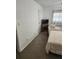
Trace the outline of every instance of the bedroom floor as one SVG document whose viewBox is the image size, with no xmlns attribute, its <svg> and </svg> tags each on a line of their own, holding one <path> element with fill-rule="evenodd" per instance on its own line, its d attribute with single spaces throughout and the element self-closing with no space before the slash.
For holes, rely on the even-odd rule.
<svg viewBox="0 0 79 59">
<path fill-rule="evenodd" d="M 58 55 L 52 53 L 46 54 L 45 48 L 48 38 L 47 32 L 41 32 L 28 46 L 20 53 L 16 52 L 16 59 L 62 59 L 62 56 Z"/>
</svg>

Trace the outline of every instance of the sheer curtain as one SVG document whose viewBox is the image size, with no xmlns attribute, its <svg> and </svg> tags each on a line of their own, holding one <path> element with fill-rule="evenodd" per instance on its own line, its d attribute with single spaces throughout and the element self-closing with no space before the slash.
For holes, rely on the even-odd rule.
<svg viewBox="0 0 79 59">
<path fill-rule="evenodd" d="M 62 25 L 62 13 L 61 12 L 59 13 L 54 13 L 53 16 L 53 24 L 56 25 Z"/>
</svg>

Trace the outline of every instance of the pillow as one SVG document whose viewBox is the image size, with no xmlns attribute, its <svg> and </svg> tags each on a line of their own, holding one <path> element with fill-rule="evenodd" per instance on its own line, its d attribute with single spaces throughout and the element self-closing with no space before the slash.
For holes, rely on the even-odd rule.
<svg viewBox="0 0 79 59">
<path fill-rule="evenodd" d="M 49 27 L 49 31 L 62 31 L 62 28 L 58 26 L 51 24 Z"/>
<path fill-rule="evenodd" d="M 60 27 L 55 26 L 55 28 L 54 29 L 58 31 L 61 31 L 63 29 Z"/>
</svg>

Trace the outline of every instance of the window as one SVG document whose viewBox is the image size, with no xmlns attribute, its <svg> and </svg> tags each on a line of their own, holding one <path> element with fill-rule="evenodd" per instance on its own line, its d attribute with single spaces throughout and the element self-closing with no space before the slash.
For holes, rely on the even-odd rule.
<svg viewBox="0 0 79 59">
<path fill-rule="evenodd" d="M 54 13 L 53 16 L 53 23 L 56 25 L 62 25 L 62 13 Z"/>
</svg>

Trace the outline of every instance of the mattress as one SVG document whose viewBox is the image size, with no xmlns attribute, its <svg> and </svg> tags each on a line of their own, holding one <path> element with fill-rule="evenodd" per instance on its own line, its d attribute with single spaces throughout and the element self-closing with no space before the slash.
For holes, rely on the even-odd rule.
<svg viewBox="0 0 79 59">
<path fill-rule="evenodd" d="M 62 31 L 51 31 L 49 35 L 48 41 L 46 47 L 46 52 L 49 53 L 49 51 L 57 54 L 62 55 Z"/>
</svg>

